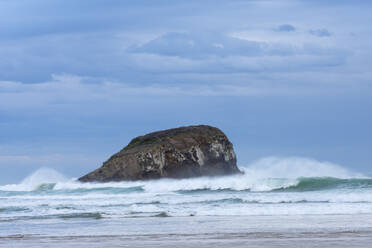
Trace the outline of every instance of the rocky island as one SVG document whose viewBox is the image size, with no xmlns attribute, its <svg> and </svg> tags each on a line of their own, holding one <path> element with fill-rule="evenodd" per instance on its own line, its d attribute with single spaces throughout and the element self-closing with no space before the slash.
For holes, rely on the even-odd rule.
<svg viewBox="0 0 372 248">
<path fill-rule="evenodd" d="M 90 182 L 94 181 L 101 182 L 129 180 L 141 180 L 163 178 L 186 178 L 204 176 L 217 176 L 241 173 L 236 164 L 236 157 L 232 144 L 224 133 L 216 127 L 204 125 L 175 128 L 156 132 L 134 138 L 130 143 L 119 152 L 110 157 L 101 167 L 80 178 L 79 181 L 84 182 Z"/>
</svg>

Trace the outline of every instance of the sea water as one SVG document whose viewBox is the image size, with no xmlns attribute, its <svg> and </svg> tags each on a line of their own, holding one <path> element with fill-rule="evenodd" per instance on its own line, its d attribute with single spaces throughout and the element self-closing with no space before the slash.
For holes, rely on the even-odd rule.
<svg viewBox="0 0 372 248">
<path fill-rule="evenodd" d="M 359 237 L 370 237 L 372 228 L 372 178 L 356 173 L 351 172 L 334 164 L 299 158 L 282 159 L 276 158 L 265 158 L 245 167 L 241 167 L 245 174 L 220 177 L 204 177 L 188 179 L 165 179 L 145 181 L 98 183 L 81 183 L 75 179 L 66 177 L 52 169 L 39 169 L 20 183 L 0 186 L 0 245 L 22 246 L 26 243 L 38 247 L 42 241 L 62 247 L 75 237 L 78 242 L 92 242 L 96 239 L 111 246 L 131 242 L 133 247 L 141 240 L 165 239 L 162 244 L 172 244 L 171 237 L 181 240 L 184 235 L 205 241 L 219 234 L 231 241 L 246 240 L 268 237 L 274 242 L 277 235 L 292 236 L 292 241 L 305 233 L 317 236 L 337 234 L 348 237 L 353 234 Z M 118 243 L 112 243 L 115 236 Z"/>
</svg>

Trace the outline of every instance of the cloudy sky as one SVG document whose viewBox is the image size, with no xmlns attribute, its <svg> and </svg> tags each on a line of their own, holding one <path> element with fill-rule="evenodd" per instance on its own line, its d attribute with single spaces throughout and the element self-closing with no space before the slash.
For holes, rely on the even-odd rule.
<svg viewBox="0 0 372 248">
<path fill-rule="evenodd" d="M 87 1 L 63 0 L 0 0 L 0 169 L 0 183 L 17 182 L 39 167 L 54 168 L 69 176 L 77 177 L 99 166 L 110 155 L 125 146 L 133 137 L 157 130 L 192 124 L 209 124 L 221 128 L 235 145 L 239 165 L 247 165 L 260 158 L 269 156 L 286 157 L 297 156 L 332 162 L 363 173 L 372 173 L 372 9 L 372 1 L 275 0 L 185 1 L 161 0 L 157 1 L 93 0 Z"/>
</svg>

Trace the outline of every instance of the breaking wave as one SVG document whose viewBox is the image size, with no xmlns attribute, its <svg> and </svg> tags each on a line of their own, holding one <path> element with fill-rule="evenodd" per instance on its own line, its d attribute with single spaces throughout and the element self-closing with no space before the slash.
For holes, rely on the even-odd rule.
<svg viewBox="0 0 372 248">
<path fill-rule="evenodd" d="M 50 169 L 43 168 L 38 170 L 26 178 L 19 184 L 15 184 L 0 186 L 0 192 L 56 191 L 62 193 L 92 193 L 90 192 L 113 194 L 137 192 L 162 193 L 167 192 L 192 193 L 206 191 L 244 191 L 259 192 L 282 191 L 303 191 L 326 190 L 338 188 L 368 188 L 372 187 L 372 179 L 365 177 L 360 174 L 351 172 L 346 169 L 334 164 L 327 162 L 320 162 L 315 160 L 303 158 L 285 158 L 269 157 L 257 161 L 246 167 L 241 167 L 245 174 L 220 177 L 205 177 L 185 179 L 165 179 L 146 181 L 124 182 L 94 183 L 81 183 L 74 179 L 68 179 L 57 171 Z"/>
<path fill-rule="evenodd" d="M 205 177 L 185 179 L 164 179 L 148 181 L 93 183 L 81 183 L 73 178 L 68 178 L 54 170 L 44 168 L 36 171 L 19 183 L 0 186 L 0 222 L 27 220 L 38 222 L 45 219 L 56 219 L 66 221 L 74 221 L 75 219 L 96 220 L 111 218 L 120 218 L 192 216 L 253 215 L 351 214 L 372 214 L 372 179 L 350 171 L 332 163 L 303 158 L 281 158 L 272 157 L 259 160 L 246 167 L 241 167 L 245 174 L 220 177 Z"/>
<path fill-rule="evenodd" d="M 62 183 L 67 181 L 68 179 L 60 173 L 58 171 L 48 168 L 40 168 L 30 175 L 24 179 L 21 183 L 17 184 L 10 184 L 2 186 L 0 186 L 0 191 L 30 191 L 42 189 L 53 189 L 54 185 L 57 183 Z"/>
</svg>

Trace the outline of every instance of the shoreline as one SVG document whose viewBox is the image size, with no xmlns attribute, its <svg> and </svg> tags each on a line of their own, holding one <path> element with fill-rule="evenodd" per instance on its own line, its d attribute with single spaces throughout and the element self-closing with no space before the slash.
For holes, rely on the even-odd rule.
<svg viewBox="0 0 372 248">
<path fill-rule="evenodd" d="M 54 247 L 59 248 L 76 246 L 103 247 L 184 247 L 193 247 L 197 246 L 201 248 L 218 247 L 226 247 L 227 245 L 235 247 L 288 247 L 367 247 L 372 241 L 372 229 L 365 231 L 355 231 L 325 232 L 266 232 L 236 233 L 176 234 L 128 235 L 91 235 L 69 236 L 47 236 L 43 237 L 22 235 L 10 237 L 0 237 L 0 247 Z"/>
<path fill-rule="evenodd" d="M 30 221 L 24 221 L 7 225 L 1 222 L 0 247 L 54 247 L 58 248 L 65 247 L 129 247 L 196 247 L 202 248 L 217 247 L 300 247 L 351 247 L 367 247 L 372 241 L 372 216 L 364 214 L 358 215 L 320 215 L 276 216 L 207 216 L 152 218 L 135 218 L 87 220 L 82 219 L 65 221 L 61 220 L 51 220 L 38 222 Z M 4 230 L 14 230 L 7 235 L 3 235 Z"/>
</svg>

